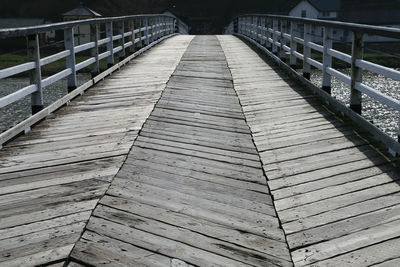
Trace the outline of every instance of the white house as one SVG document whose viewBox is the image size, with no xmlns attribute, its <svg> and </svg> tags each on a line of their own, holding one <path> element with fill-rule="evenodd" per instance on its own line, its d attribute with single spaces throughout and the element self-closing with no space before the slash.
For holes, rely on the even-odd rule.
<svg viewBox="0 0 400 267">
<path fill-rule="evenodd" d="M 338 18 L 339 14 L 341 1 L 339 0 L 302 0 L 293 8 L 289 11 L 289 16 L 300 17 L 315 19 L 319 19 L 334 20 Z M 322 27 L 316 27 L 312 29 L 312 41 L 318 43 L 322 42 L 322 38 L 323 32 Z M 342 36 L 343 32 L 334 31 L 334 35 L 338 36 L 338 35 Z M 303 34 L 301 32 L 300 37 L 303 38 Z"/>
<path fill-rule="evenodd" d="M 290 16 L 301 17 L 316 19 L 321 19 L 332 20 L 356 23 L 377 25 L 398 28 L 400 28 L 400 10 L 364 10 L 362 6 L 358 11 L 341 11 L 341 0 L 301 0 L 295 7 L 290 10 L 289 14 Z M 352 42 L 352 35 L 349 30 L 333 29 L 333 39 L 340 42 Z M 396 40 L 390 38 L 370 35 L 366 34 L 364 37 L 364 42 L 392 42 Z M 323 32 L 322 27 L 316 27 L 312 29 L 312 41 L 314 42 L 321 43 Z M 302 39 L 303 35 L 301 32 L 300 36 Z"/>
<path fill-rule="evenodd" d="M 81 3 L 80 6 L 63 14 L 63 20 L 66 21 L 71 21 L 102 17 L 99 13 L 98 13 L 86 7 Z M 74 28 L 75 41 L 75 45 L 79 45 L 90 42 L 90 25 L 81 25 L 83 26 L 78 26 Z"/>
<path fill-rule="evenodd" d="M 333 19 L 337 18 L 340 10 L 340 6 L 341 2 L 340 0 L 303 0 L 298 3 L 294 8 L 290 10 L 289 14 L 290 16 L 301 17 L 311 18 L 318 19 Z"/>
</svg>

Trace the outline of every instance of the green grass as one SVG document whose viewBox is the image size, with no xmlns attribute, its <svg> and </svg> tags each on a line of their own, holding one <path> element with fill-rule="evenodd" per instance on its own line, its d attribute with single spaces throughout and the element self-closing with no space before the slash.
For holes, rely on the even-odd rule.
<svg viewBox="0 0 400 267">
<path fill-rule="evenodd" d="M 7 68 L 28 62 L 29 62 L 28 56 L 23 55 L 11 54 L 4 54 L 0 56 L 0 69 L 4 69 Z M 42 67 L 42 75 L 48 76 L 54 74 L 63 70 L 66 68 L 66 62 L 65 58 L 60 60 L 49 64 Z M 76 56 L 76 64 L 84 61 L 90 58 L 89 56 Z M 100 60 L 100 69 L 103 70 L 107 69 L 107 60 Z M 89 73 L 91 70 L 91 66 L 89 66 L 79 71 L 85 73 Z M 26 73 L 22 73 L 16 76 L 26 76 Z M 42 58 L 46 57 L 48 55 L 42 55 Z M 114 59 L 118 62 L 118 56 Z"/>
</svg>

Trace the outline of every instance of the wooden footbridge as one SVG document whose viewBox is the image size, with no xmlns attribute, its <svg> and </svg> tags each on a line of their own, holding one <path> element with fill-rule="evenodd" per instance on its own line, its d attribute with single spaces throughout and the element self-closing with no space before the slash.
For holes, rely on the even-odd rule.
<svg viewBox="0 0 400 267">
<path fill-rule="evenodd" d="M 375 135 L 375 128 L 350 109 L 343 107 L 344 118 L 336 111 L 340 105 L 320 89 L 309 90 L 275 64 L 267 61 L 249 43 L 265 48 L 268 42 L 279 49 L 287 33 L 269 29 L 267 22 L 290 21 L 288 17 L 240 17 L 235 23 L 237 35 L 205 36 L 176 35 L 177 20 L 167 17 L 132 17 L 117 21 L 139 23 L 139 28 L 132 26 L 130 34 L 123 31 L 119 39 L 111 35 L 77 48 L 66 40 L 68 51 L 55 57 L 70 57 L 73 49 L 94 49 L 93 58 L 84 63 L 75 64 L 73 56 L 68 62 L 73 62 L 62 75 L 41 79 L 39 65 L 46 62 L 38 58 L 22 67 L 33 72 L 32 86 L 0 99 L 3 106 L 29 91 L 35 104 L 33 116 L 0 135 L 4 147 L 0 152 L 0 266 L 294 266 L 398 266 L 400 262 L 400 185 L 396 159 L 386 152 L 386 144 L 394 154 L 399 151 L 396 140 L 392 141 L 383 133 Z M 93 64 L 112 55 L 126 50 L 130 46 L 136 47 L 130 56 L 78 88 L 48 107 L 40 107 L 40 89 L 43 84 L 66 74 L 69 85 L 74 85 L 77 64 Z M 0 78 L 14 74 L 22 69 L 11 68 L 0 71 Z M 32 34 L 33 29 L 19 29 L 7 34 Z M 62 27 L 68 33 L 74 25 L 64 24 L 53 27 Z M 107 45 L 108 52 L 100 53 L 98 43 Z M 302 56 L 306 57 L 308 48 L 317 45 L 309 41 Z M 113 45 L 112 39 L 122 41 L 120 50 Z M 110 30 L 110 21 L 93 20 L 85 23 L 107 23 Z M 329 65 L 323 64 L 330 74 L 337 74 Z M 356 37 L 361 28 L 352 25 Z M 394 77 L 398 72 L 384 68 Z M 331 54 L 339 55 L 337 51 L 329 48 Z M 258 30 L 272 35 L 256 34 Z"/>
</svg>

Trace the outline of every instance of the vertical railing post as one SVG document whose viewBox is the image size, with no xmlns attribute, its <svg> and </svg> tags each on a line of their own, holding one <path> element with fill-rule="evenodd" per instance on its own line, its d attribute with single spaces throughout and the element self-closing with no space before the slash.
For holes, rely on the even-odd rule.
<svg viewBox="0 0 400 267">
<path fill-rule="evenodd" d="M 294 38 L 296 37 L 297 26 L 297 22 L 292 21 L 290 25 L 290 33 L 291 37 L 290 42 L 290 66 L 294 69 L 296 69 L 297 61 L 297 59 L 295 55 L 294 54 L 297 50 L 297 43 Z"/>
<path fill-rule="evenodd" d="M 267 35 L 266 32 L 266 19 L 267 18 L 263 17 L 261 19 L 261 45 L 265 47 L 266 45 L 266 39 L 265 39 Z"/>
<path fill-rule="evenodd" d="M 249 37 L 250 37 L 250 17 L 247 16 L 245 19 L 246 23 L 246 33 L 245 35 Z"/>
<path fill-rule="evenodd" d="M 397 141 L 400 142 L 400 118 L 398 121 L 398 136 Z"/>
<path fill-rule="evenodd" d="M 251 15 L 249 18 L 249 25 L 250 23 L 249 28 L 250 32 L 249 33 L 250 38 L 253 39 L 253 18 Z"/>
<path fill-rule="evenodd" d="M 161 17 L 161 37 L 164 37 L 166 34 L 166 30 L 165 17 L 163 17 L 165 16 Z"/>
<path fill-rule="evenodd" d="M 149 19 L 147 16 L 144 21 L 145 27 L 145 32 L 144 32 L 146 37 L 145 40 L 145 44 L 146 46 L 149 45 L 150 41 L 149 36 Z"/>
<path fill-rule="evenodd" d="M 331 68 L 332 64 L 332 58 L 333 57 L 328 54 L 328 50 L 331 49 L 333 44 L 332 37 L 333 30 L 329 27 L 324 27 L 323 30 L 324 31 L 323 38 L 323 72 L 322 89 L 329 94 L 331 94 L 331 76 L 327 71 L 328 68 Z"/>
<path fill-rule="evenodd" d="M 276 32 L 278 31 L 278 21 L 277 19 L 273 19 L 273 29 L 272 27 L 273 31 L 273 36 L 272 40 L 273 38 L 272 51 L 275 54 L 279 53 L 278 52 L 278 48 L 276 44 L 277 40 L 278 40 L 278 36 Z"/>
<path fill-rule="evenodd" d="M 363 33 L 353 32 L 352 50 L 351 73 L 351 86 L 350 103 L 350 107 L 355 113 L 361 114 L 362 106 L 361 102 L 362 98 L 361 92 L 355 88 L 356 83 L 362 83 L 362 68 L 356 67 L 356 61 L 363 58 L 364 43 L 363 42 Z"/>
<path fill-rule="evenodd" d="M 286 44 L 286 39 L 284 36 L 287 30 L 287 21 L 285 20 L 281 20 L 280 35 L 280 48 L 279 55 L 280 59 L 284 62 L 286 61 L 286 51 L 284 48 L 284 47 Z"/>
<path fill-rule="evenodd" d="M 157 29 L 156 27 L 157 33 L 157 40 L 161 38 L 161 17 L 158 16 L 157 19 Z"/>
<path fill-rule="evenodd" d="M 91 24 L 90 27 L 90 40 L 95 44 L 91 51 L 91 56 L 95 58 L 95 62 L 92 67 L 91 72 L 92 78 L 96 76 L 100 73 L 99 54 L 99 48 L 98 44 L 99 34 L 99 25 L 97 24 Z"/>
<path fill-rule="evenodd" d="M 31 94 L 31 111 L 33 115 L 37 113 L 42 110 L 44 106 L 43 103 L 42 81 L 40 61 L 40 45 L 39 34 L 34 34 L 36 35 L 31 35 L 27 37 L 27 44 L 28 58 L 35 62 L 35 69 L 29 72 L 30 80 L 30 84 L 35 84 L 37 87 L 37 91 Z"/>
<path fill-rule="evenodd" d="M 251 17 L 249 17 L 251 16 L 247 17 L 247 36 L 251 38 Z"/>
<path fill-rule="evenodd" d="M 113 44 L 113 23 L 111 22 L 107 22 L 106 25 L 106 37 L 110 39 L 109 40 L 107 43 L 107 50 L 110 54 L 107 61 L 108 63 L 108 67 L 110 67 L 114 65 L 114 61 Z"/>
<path fill-rule="evenodd" d="M 259 44 L 260 42 L 260 32 L 259 23 L 260 21 L 258 16 L 256 16 L 254 17 L 255 23 L 254 22 L 255 26 L 255 42 L 256 40 Z"/>
<path fill-rule="evenodd" d="M 260 17 L 258 17 L 258 25 L 257 23 L 258 31 L 258 41 L 261 45 L 263 43 L 262 32 L 263 34 L 262 29 L 262 18 Z"/>
<path fill-rule="evenodd" d="M 273 34 L 269 31 L 272 29 L 272 20 L 271 18 L 267 18 L 266 26 L 267 28 L 267 34 L 266 38 L 267 36 L 266 45 L 267 43 L 266 47 L 270 50 L 272 51 L 272 44 L 269 40 L 273 38 Z"/>
<path fill-rule="evenodd" d="M 64 30 L 64 38 L 65 50 L 68 50 L 70 53 L 70 55 L 66 57 L 66 62 L 67 68 L 68 68 L 73 72 L 69 75 L 67 80 L 68 92 L 72 92 L 73 90 L 77 88 L 76 67 L 75 49 L 74 38 L 74 28 L 71 27 Z"/>
<path fill-rule="evenodd" d="M 130 20 L 129 23 L 129 30 L 131 33 L 131 38 L 132 46 L 130 46 L 130 51 L 129 51 L 132 55 L 135 51 L 135 38 L 136 40 L 135 31 L 135 25 L 134 20 Z"/>
<path fill-rule="evenodd" d="M 158 19 L 157 17 L 153 17 L 152 20 L 153 21 L 152 24 L 153 25 L 152 28 L 153 33 L 152 35 L 153 37 L 152 42 L 156 41 L 158 37 L 157 30 L 158 32 Z"/>
<path fill-rule="evenodd" d="M 144 40 L 143 42 L 142 38 L 144 35 L 144 34 L 141 30 L 144 24 L 143 19 L 138 19 L 138 23 L 135 25 L 137 25 L 139 30 L 138 35 L 139 40 L 136 46 L 139 49 L 143 47 Z"/>
<path fill-rule="evenodd" d="M 257 24 L 257 17 L 255 16 L 253 16 L 252 19 L 253 36 L 253 40 L 257 41 L 258 40 L 257 31 L 258 33 Z"/>
<path fill-rule="evenodd" d="M 119 24 L 119 34 L 122 35 L 122 36 L 120 43 L 121 47 L 122 45 L 122 49 L 119 54 L 119 61 L 121 61 L 126 57 L 125 44 L 125 25 L 124 27 L 125 22 L 123 21 L 122 20 Z"/>
<path fill-rule="evenodd" d="M 308 41 L 309 43 L 311 39 L 311 24 L 304 24 L 304 35 L 303 54 L 304 55 L 303 62 L 303 77 L 304 77 L 309 80 L 310 80 L 310 76 L 311 68 L 310 63 L 309 65 L 308 60 L 311 56 L 311 49 L 308 45 Z"/>
<path fill-rule="evenodd" d="M 150 31 L 150 39 L 149 43 L 150 43 L 154 42 L 155 38 L 155 19 L 154 17 L 150 17 L 149 19 Z"/>
</svg>

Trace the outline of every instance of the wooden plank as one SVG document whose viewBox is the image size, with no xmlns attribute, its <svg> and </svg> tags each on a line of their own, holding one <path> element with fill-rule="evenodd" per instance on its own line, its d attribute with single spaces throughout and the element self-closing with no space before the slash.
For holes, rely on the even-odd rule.
<svg viewBox="0 0 400 267">
<path fill-rule="evenodd" d="M 126 199 L 118 198 L 110 196 L 107 196 L 101 200 L 101 204 L 110 207 L 120 210 L 125 211 L 145 217 L 160 221 L 206 235 L 221 240 L 254 250 L 268 254 L 279 258 L 289 260 L 289 254 L 287 249 L 286 251 L 286 242 L 272 239 L 263 235 L 259 235 L 229 227 L 191 215 L 186 215 L 179 212 L 174 212 L 170 210 L 141 203 Z"/>
<path fill-rule="evenodd" d="M 192 247 L 183 243 L 174 241 L 166 238 L 119 224 L 114 223 L 109 221 L 93 217 L 92 217 L 87 227 L 90 230 L 104 235 L 108 237 L 118 238 L 120 240 L 133 245 L 141 247 L 154 252 L 176 258 L 182 259 L 190 264 L 203 266 L 209 264 L 216 266 L 252 266 L 241 262 L 240 262 L 212 253 Z"/>
<path fill-rule="evenodd" d="M 283 232 L 279 225 L 259 158 L 232 84 L 229 70 L 217 39 L 211 36 L 195 37 L 186 52 L 152 113 L 146 122 L 126 160 L 104 197 L 96 208 L 84 235 L 72 256 L 83 262 L 86 254 L 91 254 L 87 264 L 96 263 L 118 264 L 114 259 L 128 260 L 126 252 L 118 253 L 112 246 L 121 242 L 153 252 L 155 256 L 166 256 L 171 259 L 167 266 L 173 265 L 218 266 L 263 266 L 267 265 L 293 266 Z M 91 233 L 96 233 L 96 240 L 105 242 L 87 242 Z M 138 257 L 139 264 L 145 262 L 143 258 Z"/>
<path fill-rule="evenodd" d="M 243 106 L 243 110 L 261 158 L 282 226 L 285 231 L 295 266 L 311 265 L 316 266 L 370 266 L 376 264 L 389 265 L 397 262 L 398 255 L 393 252 L 398 250 L 398 211 L 400 186 L 397 182 L 399 172 L 391 163 L 392 159 L 387 158 L 374 147 L 374 142 L 369 143 L 361 138 L 362 132 L 352 133 L 353 126 L 342 121 L 331 112 L 314 96 L 286 80 L 287 76 L 280 70 L 267 64 L 253 51 L 238 39 L 230 36 L 218 36 L 220 41 L 233 77 L 236 91 Z M 249 69 L 247 63 L 258 67 Z"/>
<path fill-rule="evenodd" d="M 187 229 L 153 220 L 140 216 L 110 208 L 100 206 L 95 212 L 94 216 L 122 224 L 131 228 L 138 229 L 146 232 L 150 232 L 156 235 L 165 237 L 178 242 L 181 242 L 196 248 L 211 252 L 222 256 L 249 264 L 256 265 L 261 265 L 267 262 L 274 265 L 282 264 L 283 265 L 288 265 L 290 264 L 273 257 L 269 257 L 265 254 L 261 252 L 252 250 L 230 243 L 212 238 L 212 237 L 203 235 L 199 233 L 191 231 Z"/>
</svg>

